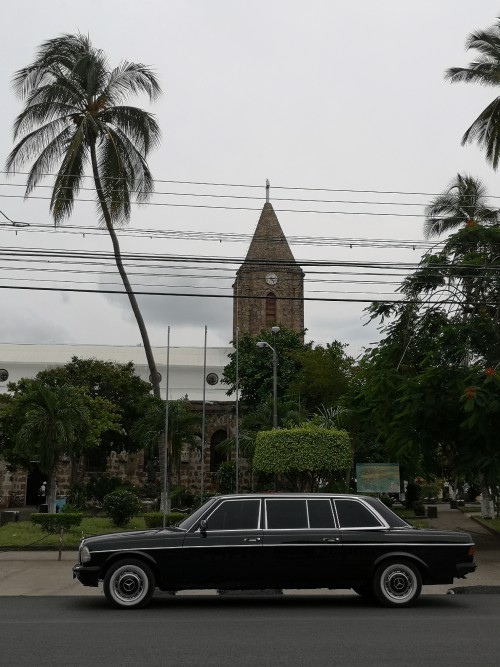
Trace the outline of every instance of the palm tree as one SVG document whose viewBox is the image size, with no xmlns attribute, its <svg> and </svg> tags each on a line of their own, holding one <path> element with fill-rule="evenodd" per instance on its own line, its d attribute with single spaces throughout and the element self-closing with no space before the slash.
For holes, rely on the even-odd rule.
<svg viewBox="0 0 500 667">
<path fill-rule="evenodd" d="M 177 484 L 180 485 L 181 471 L 181 454 L 183 445 L 187 444 L 192 447 L 196 446 L 199 440 L 196 434 L 199 427 L 199 416 L 191 410 L 188 397 L 169 402 L 168 411 L 168 434 L 167 443 L 168 449 L 167 492 L 165 502 L 166 512 L 170 507 L 170 474 L 172 470 L 176 470 Z M 144 416 L 139 419 L 132 429 L 131 434 L 134 440 L 149 453 L 157 453 L 158 442 L 165 442 L 166 404 L 160 400 L 149 398 L 144 405 Z M 160 460 L 163 455 L 160 450 Z"/>
<path fill-rule="evenodd" d="M 94 47 L 87 36 L 66 34 L 43 43 L 39 48 L 33 63 L 17 72 L 13 79 L 14 89 L 25 104 L 14 125 L 14 139 L 17 143 L 7 159 L 6 170 L 12 174 L 28 164 L 30 168 L 26 190 L 27 196 L 51 170 L 57 170 L 52 193 L 50 207 L 56 226 L 72 213 L 74 202 L 81 188 L 86 168 L 90 164 L 100 216 L 111 238 L 116 264 L 140 330 L 155 396 L 160 397 L 159 377 L 144 321 L 124 267 L 115 228 L 129 221 L 132 195 L 139 202 L 145 202 L 153 190 L 153 179 L 146 161 L 149 150 L 159 144 L 160 130 L 155 117 L 144 110 L 123 104 L 132 95 L 145 94 L 153 101 L 161 92 L 155 73 L 145 65 L 123 61 L 116 68 L 111 68 L 103 51 Z"/>
<path fill-rule="evenodd" d="M 500 16 L 490 29 L 476 31 L 470 34 L 466 41 L 466 50 L 475 49 L 479 54 L 476 60 L 472 61 L 468 67 L 456 67 L 448 69 L 444 77 L 453 83 L 460 82 L 478 83 L 484 86 L 500 86 Z M 462 139 L 462 145 L 475 141 L 486 150 L 487 159 L 496 171 L 500 156 L 500 97 L 496 97 L 481 113 L 467 130 Z"/>
<path fill-rule="evenodd" d="M 23 417 L 16 439 L 16 449 L 19 454 L 38 458 L 40 470 L 48 476 L 48 495 L 49 512 L 55 512 L 56 480 L 55 474 L 58 462 L 63 454 L 72 455 L 73 450 L 79 450 L 83 442 L 87 439 L 91 427 L 89 411 L 80 393 L 74 387 L 67 385 L 50 388 L 38 381 L 34 381 L 28 392 L 18 398 L 17 410 Z"/>
<path fill-rule="evenodd" d="M 497 223 L 499 219 L 499 211 L 487 206 L 487 200 L 486 189 L 480 180 L 468 175 L 457 174 L 456 178 L 451 181 L 446 191 L 434 199 L 425 209 L 424 236 L 428 238 L 452 231 L 461 225 L 473 225 L 477 223 L 489 225 Z"/>
</svg>

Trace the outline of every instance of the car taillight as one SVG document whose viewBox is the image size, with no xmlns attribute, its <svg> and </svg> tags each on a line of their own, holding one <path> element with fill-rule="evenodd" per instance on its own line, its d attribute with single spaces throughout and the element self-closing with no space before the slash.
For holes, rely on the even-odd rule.
<svg viewBox="0 0 500 667">
<path fill-rule="evenodd" d="M 468 551 L 468 555 L 474 557 L 476 554 L 476 550 L 475 546 L 471 546 Z"/>
</svg>

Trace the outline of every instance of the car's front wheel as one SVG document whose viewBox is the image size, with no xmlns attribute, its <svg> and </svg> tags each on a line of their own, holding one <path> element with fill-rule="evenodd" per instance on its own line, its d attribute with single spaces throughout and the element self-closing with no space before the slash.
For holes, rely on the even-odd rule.
<svg viewBox="0 0 500 667">
<path fill-rule="evenodd" d="M 107 572 L 104 579 L 104 592 L 107 599 L 113 606 L 124 609 L 130 609 L 144 607 L 150 600 L 153 595 L 155 588 L 155 582 L 154 575 L 150 567 L 145 563 L 140 560 L 131 559 L 117 561 Z"/>
<path fill-rule="evenodd" d="M 393 607 L 407 607 L 413 605 L 417 600 L 421 592 L 422 582 L 420 573 L 417 567 L 408 561 L 393 560 L 380 565 L 375 574 L 373 581 L 373 592 L 378 601 L 386 606 Z"/>
</svg>

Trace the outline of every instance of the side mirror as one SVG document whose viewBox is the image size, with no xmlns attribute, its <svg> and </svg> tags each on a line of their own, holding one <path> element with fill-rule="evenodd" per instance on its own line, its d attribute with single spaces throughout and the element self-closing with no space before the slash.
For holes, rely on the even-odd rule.
<svg viewBox="0 0 500 667">
<path fill-rule="evenodd" d="M 200 521 L 199 530 L 202 535 L 206 535 L 207 527 L 207 520 L 205 519 L 203 519 Z"/>
</svg>

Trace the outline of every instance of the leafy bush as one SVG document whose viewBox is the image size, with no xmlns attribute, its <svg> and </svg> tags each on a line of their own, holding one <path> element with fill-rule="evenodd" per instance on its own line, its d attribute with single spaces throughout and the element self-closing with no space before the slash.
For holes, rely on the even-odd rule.
<svg viewBox="0 0 500 667">
<path fill-rule="evenodd" d="M 224 461 L 219 466 L 216 473 L 218 490 L 222 494 L 230 494 L 235 492 L 236 485 L 236 481 L 235 477 L 236 473 L 236 466 L 234 461 Z"/>
<path fill-rule="evenodd" d="M 155 528 L 159 528 L 163 527 L 163 513 L 159 512 L 153 512 L 149 513 L 145 513 L 143 516 L 147 527 L 151 529 Z M 172 512 L 166 515 L 166 526 L 174 525 L 179 522 L 186 518 L 186 514 L 178 512 Z"/>
<path fill-rule="evenodd" d="M 122 480 L 117 477 L 111 477 L 104 475 L 100 476 L 92 476 L 85 486 L 85 494 L 88 499 L 95 499 L 101 503 L 104 501 L 105 496 L 116 490 L 123 485 Z"/>
<path fill-rule="evenodd" d="M 194 500 L 194 496 L 189 490 L 182 486 L 180 486 L 171 488 L 171 500 L 172 506 L 176 507 L 189 508 L 193 506 Z"/>
<path fill-rule="evenodd" d="M 390 508 L 393 506 L 393 500 L 390 496 L 383 494 L 379 496 L 379 498 L 381 502 Z"/>
<path fill-rule="evenodd" d="M 141 503 L 136 494 L 127 490 L 118 490 L 110 493 L 105 496 L 103 502 L 103 509 L 110 518 L 115 526 L 121 527 L 125 526 L 132 517 L 140 511 Z"/>
<path fill-rule="evenodd" d="M 60 529 L 67 530 L 75 526 L 80 525 L 83 517 L 83 513 L 72 512 L 74 513 L 67 512 L 58 514 L 36 513 L 31 514 L 31 520 L 35 525 L 39 525 L 46 533 L 57 533 L 62 530 Z"/>
</svg>

